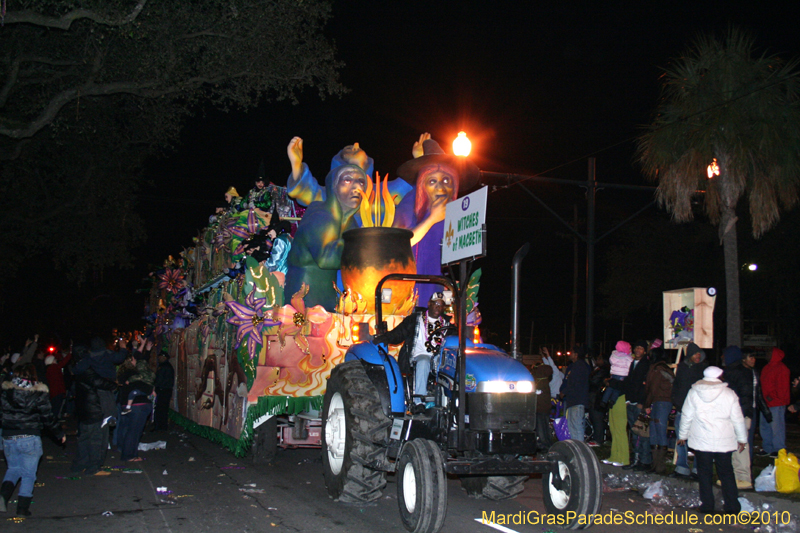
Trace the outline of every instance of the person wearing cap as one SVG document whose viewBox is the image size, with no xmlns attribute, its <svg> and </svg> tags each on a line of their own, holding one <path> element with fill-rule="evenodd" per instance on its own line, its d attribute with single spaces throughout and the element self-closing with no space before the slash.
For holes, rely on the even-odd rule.
<svg viewBox="0 0 800 533">
<path fill-rule="evenodd" d="M 685 355 L 676 368 L 676 375 L 671 396 L 673 406 L 677 412 L 674 423 L 676 434 L 680 429 L 682 422 L 681 410 L 691 386 L 698 381 L 702 379 L 704 370 L 708 365 L 705 352 L 694 343 L 688 343 Z M 670 477 L 684 478 L 697 474 L 696 463 L 690 471 L 688 460 L 688 448 L 684 445 L 676 444 L 676 452 L 677 456 L 674 470 Z"/>
<path fill-rule="evenodd" d="M 762 454 L 777 457 L 779 450 L 785 449 L 785 415 L 786 407 L 791 403 L 790 388 L 790 372 L 787 366 L 783 362 L 784 352 L 775 346 L 772 350 L 768 363 L 761 371 L 762 385 L 762 392 L 767 405 L 772 415 L 772 421 L 768 422 L 763 413 L 760 418 L 760 432 L 762 439 Z"/>
<path fill-rule="evenodd" d="M 701 504 L 698 510 L 703 513 L 714 513 L 713 474 L 714 465 L 721 484 L 725 513 L 739 514 L 741 508 L 731 458 L 733 452 L 745 450 L 747 443 L 747 430 L 737 394 L 721 381 L 723 370 L 715 366 L 710 366 L 703 371 L 703 379 L 693 384 L 686 396 L 682 409 L 682 419 L 677 444 L 687 445 L 694 450 L 699 475 L 699 489 Z"/>
<path fill-rule="evenodd" d="M 394 227 L 410 229 L 413 233 L 411 242 L 418 274 L 425 275 L 441 275 L 441 245 L 444 234 L 444 220 L 447 203 L 458 198 L 460 192 L 468 191 L 479 182 L 480 170 L 471 161 L 452 155 L 446 154 L 437 142 L 427 134 L 421 137 L 423 154 L 404 163 L 398 169 L 396 173 L 414 187 L 414 191 L 406 195 L 398 205 L 395 214 Z M 438 286 L 430 284 L 419 284 L 417 288 L 419 295 L 419 301 L 425 301 L 431 293 L 442 290 Z M 419 153 L 419 146 L 415 144 L 415 150 Z"/>
<path fill-rule="evenodd" d="M 236 187 L 230 186 L 226 192 L 225 190 L 225 203 L 229 205 L 226 207 L 217 207 L 217 213 L 223 213 L 227 211 L 234 213 L 241 210 L 242 205 L 243 205 L 241 196 L 239 196 L 239 191 L 236 190 Z"/>
<path fill-rule="evenodd" d="M 754 417 L 759 413 L 763 414 L 768 421 L 772 422 L 772 415 L 764 400 L 761 390 L 760 372 L 755 368 L 756 359 L 752 353 L 743 356 L 741 349 L 737 345 L 727 346 L 723 353 L 725 368 L 723 379 L 733 391 L 737 394 L 748 432 L 748 449 L 741 452 L 734 452 L 732 456 L 733 467 L 738 489 L 752 489 L 751 463 L 753 458 L 753 446 L 755 431 Z"/>
<path fill-rule="evenodd" d="M 627 416 L 629 427 L 633 427 L 643 409 L 646 398 L 646 381 L 650 366 L 650 360 L 645 357 L 647 346 L 646 341 L 637 341 L 632 346 L 632 352 L 633 360 L 630 365 L 628 374 L 622 384 L 627 404 Z M 627 469 L 635 469 L 639 471 L 650 471 L 652 467 L 652 456 L 649 437 L 638 435 L 631 435 L 634 452 L 634 461 L 622 468 Z"/>
<path fill-rule="evenodd" d="M 427 309 L 419 308 L 413 313 L 407 316 L 397 327 L 387 333 L 371 338 L 374 344 L 385 343 L 391 345 L 403 344 L 398 357 L 398 363 L 403 374 L 411 374 L 411 365 L 415 364 L 414 404 L 422 405 L 422 397 L 427 395 L 427 384 L 433 358 L 439 355 L 444 340 L 445 330 L 449 323 L 444 314 L 445 304 L 445 298 L 443 292 L 437 292 L 430 297 Z"/>
<path fill-rule="evenodd" d="M 259 165 L 258 174 L 254 181 L 254 187 L 247 193 L 247 207 L 251 209 L 256 209 L 265 214 L 269 212 L 272 206 L 272 198 L 270 192 L 270 188 L 266 186 L 268 182 L 264 177 L 266 173 L 263 159 Z"/>
</svg>

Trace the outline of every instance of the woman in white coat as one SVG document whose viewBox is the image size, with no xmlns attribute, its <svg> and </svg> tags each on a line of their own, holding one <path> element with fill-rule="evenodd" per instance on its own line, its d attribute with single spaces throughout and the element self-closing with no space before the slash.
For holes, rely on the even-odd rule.
<svg viewBox="0 0 800 533">
<path fill-rule="evenodd" d="M 704 513 L 714 513 L 714 499 L 712 487 L 713 465 L 716 465 L 718 477 L 721 483 L 724 502 L 724 512 L 738 514 L 741 508 L 738 499 L 738 491 L 733 470 L 731 458 L 734 451 L 742 451 L 747 443 L 747 432 L 744 419 L 737 396 L 720 377 L 724 371 L 714 365 L 705 369 L 703 380 L 697 382 L 691 387 L 683 406 L 678 445 L 686 444 L 688 438 L 688 447 L 694 450 L 699 479 L 699 489 L 701 504 L 698 510 Z"/>
</svg>

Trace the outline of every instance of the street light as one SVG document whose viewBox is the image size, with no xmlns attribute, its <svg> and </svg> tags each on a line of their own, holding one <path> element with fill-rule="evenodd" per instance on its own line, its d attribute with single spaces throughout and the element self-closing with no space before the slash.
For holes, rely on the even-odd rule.
<svg viewBox="0 0 800 533">
<path fill-rule="evenodd" d="M 471 141 L 467 137 L 465 131 L 460 131 L 453 143 L 453 153 L 458 156 L 462 156 L 464 157 L 468 156 L 471 150 Z"/>
</svg>

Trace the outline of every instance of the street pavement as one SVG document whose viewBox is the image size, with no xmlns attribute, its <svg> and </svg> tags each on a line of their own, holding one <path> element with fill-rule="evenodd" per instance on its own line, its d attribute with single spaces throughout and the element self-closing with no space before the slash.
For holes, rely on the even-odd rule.
<svg viewBox="0 0 800 533">
<path fill-rule="evenodd" d="M 166 449 L 139 452 L 145 460 L 138 463 L 121 463 L 117 452 L 110 452 L 106 462 L 110 476 L 73 476 L 69 471 L 75 448 L 75 436 L 70 436 L 65 449 L 46 439 L 31 511 L 33 516 L 23 521 L 14 520 L 16 494 L 8 513 L 0 516 L 3 531 L 63 532 L 152 532 L 255 531 L 404 533 L 397 508 L 396 486 L 392 475 L 379 503 L 369 506 L 342 504 L 329 499 L 324 484 L 319 449 L 281 450 L 270 465 L 254 465 L 249 458 L 237 458 L 219 445 L 176 428 L 168 432 L 146 433 L 142 442 L 166 441 Z M 454 478 L 448 481 L 448 513 L 442 533 L 499 531 L 526 533 L 560 531 L 556 526 L 526 522 L 545 512 L 542 500 L 541 480 L 533 477 L 526 484 L 525 492 L 513 500 L 499 502 L 471 499 L 461 490 L 459 481 Z M 602 513 L 667 513 L 673 510 L 653 506 L 635 491 L 613 491 L 604 494 Z M 657 531 L 703 533 L 722 531 L 753 531 L 752 526 L 657 525 Z M 642 531 L 642 525 L 600 525 L 592 527 L 591 531 L 616 533 Z M 494 527 L 475 521 L 493 513 L 509 518 L 504 525 Z M 674 509 L 683 516 L 685 509 Z"/>
</svg>

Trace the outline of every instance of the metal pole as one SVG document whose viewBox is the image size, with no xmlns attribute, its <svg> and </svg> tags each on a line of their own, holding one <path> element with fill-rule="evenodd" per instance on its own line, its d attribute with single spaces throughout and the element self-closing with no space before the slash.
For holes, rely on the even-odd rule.
<svg viewBox="0 0 800 533">
<path fill-rule="evenodd" d="M 465 389 L 466 375 L 466 358 L 465 354 L 466 348 L 466 296 L 467 290 L 466 285 L 468 280 L 470 261 L 467 259 L 462 259 L 460 263 L 460 270 L 458 291 L 459 305 L 458 329 L 459 335 L 458 372 L 459 377 L 458 406 L 458 450 L 462 451 L 466 449 L 465 429 L 466 411 L 466 393 Z"/>
<path fill-rule="evenodd" d="M 587 256 L 586 263 L 587 267 L 586 304 L 586 344 L 587 348 L 593 347 L 594 337 L 593 327 L 594 323 L 594 279 L 595 259 L 594 255 L 595 251 L 595 197 L 597 185 L 596 176 L 596 158 L 589 158 L 588 163 L 587 198 Z"/>
<path fill-rule="evenodd" d="M 515 254 L 512 263 L 512 289 L 511 312 L 511 354 L 514 359 L 520 360 L 519 343 L 519 291 L 521 262 L 529 251 L 530 247 L 529 243 L 525 243 Z"/>
</svg>

